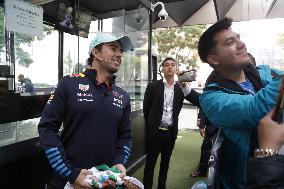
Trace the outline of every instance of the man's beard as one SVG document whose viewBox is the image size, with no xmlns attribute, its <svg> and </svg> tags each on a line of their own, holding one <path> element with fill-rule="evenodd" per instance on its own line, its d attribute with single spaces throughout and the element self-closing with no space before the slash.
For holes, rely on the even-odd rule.
<svg viewBox="0 0 284 189">
<path fill-rule="evenodd" d="M 117 67 L 119 68 L 114 68 L 112 64 L 113 64 L 115 63 L 105 62 L 107 64 L 102 65 L 104 64 L 101 65 L 103 69 L 109 73 L 110 74 L 114 74 L 119 71 L 120 66 Z"/>
<path fill-rule="evenodd" d="M 107 69 L 110 74 L 114 74 L 118 72 L 119 70 L 119 66 L 117 69 L 110 67 Z"/>
</svg>

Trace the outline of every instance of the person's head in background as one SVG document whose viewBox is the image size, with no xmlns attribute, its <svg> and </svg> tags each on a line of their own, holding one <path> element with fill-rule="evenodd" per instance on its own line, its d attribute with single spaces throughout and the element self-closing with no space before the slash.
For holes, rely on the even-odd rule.
<svg viewBox="0 0 284 189">
<path fill-rule="evenodd" d="M 18 77 L 18 81 L 21 82 L 25 79 L 24 75 L 23 74 L 19 74 Z"/>
<path fill-rule="evenodd" d="M 250 62 L 245 43 L 240 40 L 240 35 L 232 30 L 231 29 L 232 21 L 234 21 L 230 18 L 225 17 L 224 19 L 220 20 L 208 28 L 203 34 L 200 38 L 198 45 L 198 52 L 200 57 L 202 61 L 207 63 L 216 71 L 221 74 L 226 74 L 242 70 L 244 66 Z"/>
<path fill-rule="evenodd" d="M 161 72 L 165 75 L 163 76 L 167 79 L 168 78 L 174 78 L 174 77 L 177 72 L 177 64 L 175 59 L 170 57 L 166 57 L 168 58 L 165 58 L 161 65 Z"/>
</svg>

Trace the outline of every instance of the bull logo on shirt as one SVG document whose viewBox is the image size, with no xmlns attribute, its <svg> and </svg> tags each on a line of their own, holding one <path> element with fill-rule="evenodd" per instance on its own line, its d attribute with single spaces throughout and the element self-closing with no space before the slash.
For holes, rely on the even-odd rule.
<svg viewBox="0 0 284 189">
<path fill-rule="evenodd" d="M 88 85 L 79 84 L 79 88 L 81 91 L 85 91 L 89 90 L 89 85 L 87 84 Z"/>
</svg>

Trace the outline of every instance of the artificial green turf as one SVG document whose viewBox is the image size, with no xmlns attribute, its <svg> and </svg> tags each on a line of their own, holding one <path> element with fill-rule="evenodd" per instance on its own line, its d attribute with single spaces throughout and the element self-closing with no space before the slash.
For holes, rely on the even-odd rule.
<svg viewBox="0 0 284 189">
<path fill-rule="evenodd" d="M 190 175 L 191 172 L 196 171 L 199 162 L 200 154 L 200 147 L 203 139 L 198 132 L 186 130 L 182 130 L 184 131 L 179 131 L 178 137 L 176 141 L 175 147 L 173 153 L 171 157 L 170 167 L 168 173 L 167 185 L 167 189 L 189 189 L 196 181 L 201 180 L 206 180 L 206 178 L 191 178 Z M 160 157 L 156 164 L 154 176 L 154 180 L 153 189 L 156 189 L 157 187 L 158 174 L 160 162 Z M 143 164 L 132 176 L 142 181 L 143 177 L 144 166 Z"/>
</svg>

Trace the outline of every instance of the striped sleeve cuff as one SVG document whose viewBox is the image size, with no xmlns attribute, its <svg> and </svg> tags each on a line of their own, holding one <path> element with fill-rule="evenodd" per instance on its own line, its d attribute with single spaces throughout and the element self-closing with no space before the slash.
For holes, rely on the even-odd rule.
<svg viewBox="0 0 284 189">
<path fill-rule="evenodd" d="M 58 148 L 59 147 L 52 147 L 45 150 L 45 152 L 46 156 L 49 162 L 49 163 L 55 172 L 59 175 L 65 180 L 67 180 L 71 182 L 72 183 L 75 181 L 80 172 L 80 169 L 74 169 L 65 163 L 61 154 Z"/>
</svg>

